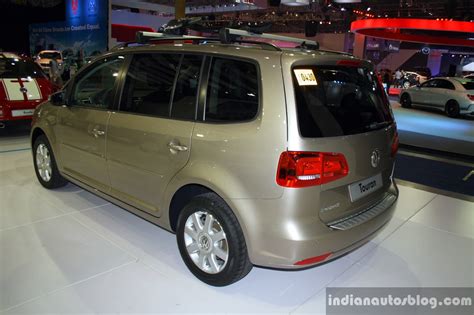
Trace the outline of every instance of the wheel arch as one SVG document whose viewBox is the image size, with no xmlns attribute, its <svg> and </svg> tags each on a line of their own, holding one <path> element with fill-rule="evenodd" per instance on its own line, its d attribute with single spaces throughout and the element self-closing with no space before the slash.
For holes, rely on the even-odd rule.
<svg viewBox="0 0 474 315">
<path fill-rule="evenodd" d="M 42 135 L 46 135 L 45 131 L 41 128 L 40 127 L 35 127 L 31 133 L 31 137 L 30 138 L 31 142 L 31 146 L 32 148 L 37 138 Z"/>
<path fill-rule="evenodd" d="M 199 184 L 186 184 L 178 189 L 173 195 L 170 202 L 168 214 L 169 218 L 169 223 L 172 231 L 176 232 L 177 224 L 179 216 L 181 212 L 187 203 L 193 198 L 199 195 L 208 193 L 212 193 L 219 197 L 223 199 L 220 195 L 213 190 L 203 185 Z"/>
</svg>

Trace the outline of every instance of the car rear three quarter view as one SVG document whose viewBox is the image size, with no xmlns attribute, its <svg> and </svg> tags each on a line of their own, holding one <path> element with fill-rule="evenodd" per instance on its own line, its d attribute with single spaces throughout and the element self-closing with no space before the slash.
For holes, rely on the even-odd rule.
<svg viewBox="0 0 474 315">
<path fill-rule="evenodd" d="M 176 43 L 177 38 L 164 36 L 165 44 L 156 39 L 138 47 L 120 47 L 97 59 L 78 73 L 62 92 L 54 95 L 36 111 L 31 136 L 35 169 L 40 183 L 47 188 L 60 187 L 70 181 L 176 234 L 179 250 L 186 265 L 197 278 L 213 286 L 228 285 L 243 278 L 254 265 L 280 269 L 301 269 L 334 259 L 367 242 L 392 216 L 398 193 L 393 177 L 394 159 L 399 145 L 396 125 L 386 96 L 371 64 L 346 54 L 323 51 L 303 40 L 283 38 L 298 43 L 299 48 L 281 49 L 268 43 L 250 42 L 244 38 L 256 35 L 239 30 L 234 38 L 205 39 L 197 37 Z M 275 35 L 261 34 L 257 37 L 277 39 Z"/>
</svg>

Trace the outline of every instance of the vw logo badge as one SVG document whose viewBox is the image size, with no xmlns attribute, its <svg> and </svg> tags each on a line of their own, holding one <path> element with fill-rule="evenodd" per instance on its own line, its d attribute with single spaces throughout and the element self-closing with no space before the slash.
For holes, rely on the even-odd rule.
<svg viewBox="0 0 474 315">
<path fill-rule="evenodd" d="M 373 168 L 375 168 L 379 165 L 380 159 L 380 151 L 377 149 L 376 149 L 372 152 L 371 157 L 371 164 Z"/>
</svg>

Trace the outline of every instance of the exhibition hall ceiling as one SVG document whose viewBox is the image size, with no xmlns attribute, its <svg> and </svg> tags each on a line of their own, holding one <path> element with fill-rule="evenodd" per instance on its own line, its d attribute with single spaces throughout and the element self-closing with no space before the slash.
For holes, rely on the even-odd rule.
<svg viewBox="0 0 474 315">
<path fill-rule="evenodd" d="M 343 8 L 343 10 L 362 10 L 378 17 L 406 17 L 447 18 L 451 18 L 463 20 L 472 20 L 474 17 L 474 0 L 376 0 L 363 0 L 357 4 L 347 5 L 337 4 L 327 0 L 321 0 L 311 1 L 309 6 L 290 7 L 282 5 L 278 8 L 267 6 L 268 1 L 261 0 L 186 0 L 187 7 L 213 6 L 217 8 L 221 6 L 237 3 L 254 3 L 265 10 L 272 10 L 309 11 L 314 12 L 323 11 L 326 13 Z M 176 1 L 166 0 L 146 0 L 147 2 L 173 6 Z M 371 10 L 367 11 L 368 7 Z"/>
</svg>

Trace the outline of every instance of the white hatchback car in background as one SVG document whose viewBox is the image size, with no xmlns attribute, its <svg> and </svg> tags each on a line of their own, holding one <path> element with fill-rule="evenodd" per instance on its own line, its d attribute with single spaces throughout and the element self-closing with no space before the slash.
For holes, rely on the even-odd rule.
<svg viewBox="0 0 474 315">
<path fill-rule="evenodd" d="M 424 83 L 419 86 L 412 87 L 403 91 L 400 96 L 400 102 L 403 107 L 408 108 L 412 106 L 416 106 L 443 110 L 450 117 L 457 117 L 462 114 L 470 115 L 474 115 L 474 80 L 462 78 L 435 78 Z"/>
</svg>

